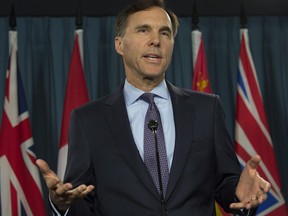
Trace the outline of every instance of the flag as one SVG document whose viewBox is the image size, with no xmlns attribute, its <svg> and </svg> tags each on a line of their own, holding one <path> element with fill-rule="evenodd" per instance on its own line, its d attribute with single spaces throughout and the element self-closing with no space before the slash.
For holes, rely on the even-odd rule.
<svg viewBox="0 0 288 216">
<path fill-rule="evenodd" d="M 84 30 L 80 29 L 75 31 L 74 43 L 70 65 L 67 84 L 66 89 L 65 99 L 63 111 L 61 133 L 60 138 L 58 158 L 58 162 L 57 173 L 59 177 L 63 180 L 66 166 L 67 162 L 68 144 L 68 131 L 70 118 L 70 114 L 72 110 L 89 101 L 89 98 L 85 80 L 84 71 L 82 61 L 83 63 L 82 56 L 82 39 L 83 31 Z"/>
<path fill-rule="evenodd" d="M 2 118 L 2 124 L 0 130 L 0 165 L 1 215 L 6 216 L 22 216 L 31 215 L 42 216 L 46 215 L 41 188 L 40 178 L 37 166 L 36 165 L 36 157 L 33 151 L 33 141 L 30 123 L 22 81 L 17 63 L 17 31 L 11 31 L 9 33 L 10 56 L 8 68 L 6 76 L 6 82 L 4 108 Z"/>
<path fill-rule="evenodd" d="M 193 30 L 191 34 L 192 38 L 192 47 L 193 65 L 194 71 L 193 69 L 193 74 L 192 89 L 198 91 L 203 92 L 212 93 L 212 90 L 209 79 L 205 52 L 202 34 L 199 30 Z"/>
<path fill-rule="evenodd" d="M 255 68 L 249 46 L 248 33 L 247 27 L 240 30 L 241 38 L 240 55 L 237 85 L 236 108 L 235 131 L 235 146 L 237 155 L 242 166 L 245 167 L 245 161 L 247 161 L 256 153 L 263 157 L 258 170 L 260 175 L 271 183 L 272 188 L 268 194 L 267 200 L 259 206 L 257 215 L 268 216 L 288 216 L 285 206 L 285 202 L 280 190 L 281 190 L 281 186 L 271 138 L 260 89 Z"/>
<path fill-rule="evenodd" d="M 208 93 L 212 93 L 212 89 L 210 84 L 208 72 L 206 60 L 206 56 L 205 52 L 203 39 L 202 37 L 202 33 L 197 29 L 193 30 L 191 34 L 192 38 L 192 47 L 193 65 L 194 71 L 193 69 L 193 74 L 192 89 L 196 91 L 204 92 Z M 215 202 L 216 215 L 219 216 L 225 216 L 232 215 L 227 213 L 222 209 L 222 207 Z"/>
</svg>

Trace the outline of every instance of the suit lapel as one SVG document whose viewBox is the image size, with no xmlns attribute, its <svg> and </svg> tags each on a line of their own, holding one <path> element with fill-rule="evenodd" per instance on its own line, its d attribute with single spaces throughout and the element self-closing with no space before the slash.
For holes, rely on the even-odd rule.
<svg viewBox="0 0 288 216">
<path fill-rule="evenodd" d="M 112 136 L 114 137 L 115 143 L 128 165 L 143 184 L 155 197 L 159 198 L 159 195 L 147 170 L 135 144 L 128 117 L 123 94 L 123 88 L 119 88 L 117 92 L 107 99 L 106 103 L 107 109 L 105 117 L 111 130 Z M 186 102 L 189 96 L 183 91 L 167 82 L 172 102 L 176 132 L 176 136 L 174 153 L 167 191 L 166 198 L 167 200 L 171 196 L 180 177 L 185 164 L 186 159 L 188 155 L 191 144 L 193 131 L 194 117 L 194 106 L 190 103 Z"/>
<path fill-rule="evenodd" d="M 167 82 L 173 106 L 174 119 L 176 132 L 175 146 L 172 165 L 170 173 L 169 181 L 167 190 L 166 199 L 168 200 L 174 190 L 184 168 L 187 157 L 189 153 L 189 150 L 193 136 L 194 124 L 194 108 L 193 104 L 189 103 L 188 100 L 189 95 L 178 88 L 173 86 Z"/>
<path fill-rule="evenodd" d="M 117 92 L 107 99 L 106 105 L 108 109 L 105 116 L 109 126 L 116 145 L 122 154 L 128 165 L 139 178 L 140 181 L 144 184 L 147 189 L 157 197 L 159 197 L 157 190 L 153 183 L 152 179 L 149 174 L 139 153 L 134 140 L 129 121 L 124 99 L 123 92 L 123 88 L 119 88 Z"/>
</svg>

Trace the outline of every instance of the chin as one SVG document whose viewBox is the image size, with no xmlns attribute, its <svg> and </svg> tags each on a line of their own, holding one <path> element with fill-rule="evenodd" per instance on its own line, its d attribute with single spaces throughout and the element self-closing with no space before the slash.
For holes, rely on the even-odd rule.
<svg viewBox="0 0 288 216">
<path fill-rule="evenodd" d="M 160 73 L 156 74 L 155 73 L 153 74 L 146 74 L 144 77 L 144 79 L 153 81 L 157 80 L 161 80 L 165 78 L 164 77 L 163 73 L 159 74 Z"/>
</svg>

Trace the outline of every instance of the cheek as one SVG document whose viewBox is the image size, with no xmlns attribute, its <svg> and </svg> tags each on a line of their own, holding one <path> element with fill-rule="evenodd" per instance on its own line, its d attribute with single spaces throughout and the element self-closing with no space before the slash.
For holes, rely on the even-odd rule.
<svg viewBox="0 0 288 216">
<path fill-rule="evenodd" d="M 174 47 L 172 46 L 168 47 L 166 50 L 167 60 L 170 61 L 172 57 Z"/>
<path fill-rule="evenodd" d="M 138 46 L 136 45 L 138 44 L 132 43 L 128 44 L 126 44 L 122 46 L 122 50 L 123 56 L 129 57 L 131 58 L 135 58 L 139 55 L 137 54 L 140 53 L 140 47 Z"/>
</svg>

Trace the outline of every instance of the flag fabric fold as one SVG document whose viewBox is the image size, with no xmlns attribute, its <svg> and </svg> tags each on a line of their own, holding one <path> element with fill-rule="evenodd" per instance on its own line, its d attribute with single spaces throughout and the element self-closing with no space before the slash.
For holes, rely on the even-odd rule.
<svg viewBox="0 0 288 216">
<path fill-rule="evenodd" d="M 281 186 L 278 171 L 268 124 L 261 93 L 256 72 L 249 45 L 248 29 L 243 27 L 240 31 L 241 44 L 240 42 L 240 51 L 237 86 L 235 128 L 235 146 L 237 155 L 242 166 L 245 166 L 245 161 L 247 161 L 256 153 L 263 157 L 258 170 L 259 174 L 271 183 L 272 187 L 265 202 L 260 205 L 257 212 L 257 215 L 262 216 L 287 216 L 287 210 L 285 207 L 285 202 L 281 192 Z"/>
<path fill-rule="evenodd" d="M 9 52 L 10 56 L 6 79 L 4 108 L 2 118 L 2 122 L 0 130 L 0 164 L 1 208 L 1 215 L 10 216 L 20 216 L 33 215 L 42 216 L 46 215 L 46 211 L 43 199 L 40 178 L 36 163 L 36 156 L 33 151 L 33 140 L 28 111 L 22 81 L 17 62 L 17 31 L 11 31 L 9 33 Z"/>
<path fill-rule="evenodd" d="M 66 87 L 65 99 L 63 111 L 61 132 L 59 145 L 58 162 L 57 173 L 59 177 L 63 180 L 66 166 L 67 162 L 68 146 L 68 131 L 70 119 L 70 114 L 72 110 L 88 102 L 89 98 L 84 74 L 82 45 L 82 36 L 84 30 L 80 29 L 75 31 L 74 43 L 73 48 L 67 82 Z"/>
</svg>

